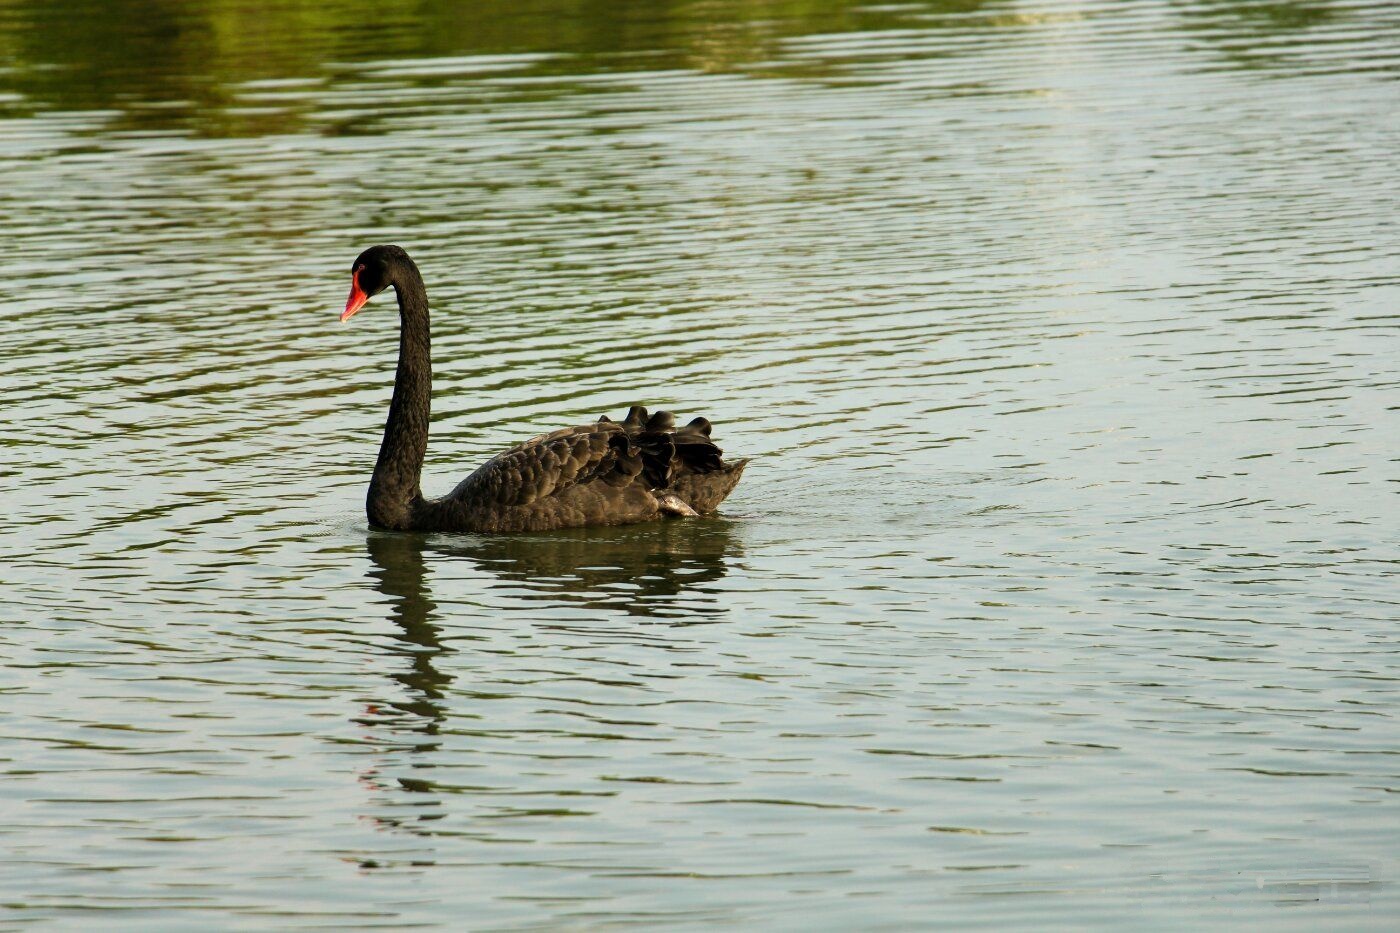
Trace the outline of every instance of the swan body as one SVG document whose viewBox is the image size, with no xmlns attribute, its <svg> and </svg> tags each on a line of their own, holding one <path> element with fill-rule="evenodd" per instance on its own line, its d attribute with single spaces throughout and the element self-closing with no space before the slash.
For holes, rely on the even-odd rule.
<svg viewBox="0 0 1400 933">
<path fill-rule="evenodd" d="M 738 483 L 747 461 L 723 461 L 721 450 L 710 440 L 711 424 L 699 417 L 679 429 L 667 411 L 650 415 L 644 407 L 634 406 L 622 422 L 603 417 L 594 423 L 561 429 L 532 438 L 491 458 L 441 499 L 426 499 L 420 489 L 421 470 L 426 453 L 431 393 L 431 354 L 427 296 L 421 275 L 407 253 L 397 246 L 375 246 L 365 251 L 354 262 L 351 294 L 341 319 L 348 320 L 374 295 L 392 286 L 397 294 L 401 319 L 399 363 L 384 436 L 365 505 L 371 525 L 392 530 L 494 532 L 534 531 L 591 525 L 618 525 L 714 511 Z"/>
</svg>

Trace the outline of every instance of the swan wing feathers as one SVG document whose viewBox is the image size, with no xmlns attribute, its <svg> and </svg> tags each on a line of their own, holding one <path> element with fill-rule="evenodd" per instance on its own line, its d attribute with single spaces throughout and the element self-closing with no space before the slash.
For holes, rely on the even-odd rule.
<svg viewBox="0 0 1400 933">
<path fill-rule="evenodd" d="M 621 424 L 602 416 L 596 423 L 557 430 L 536 437 L 508 449 L 481 466 L 462 485 L 484 501 L 513 506 L 524 506 L 591 482 L 620 487 L 643 483 L 650 489 L 665 489 L 681 477 L 723 470 L 722 451 L 710 441 L 711 424 L 701 417 L 678 429 L 671 414 L 663 411 L 649 416 L 645 408 L 634 406 Z"/>
</svg>

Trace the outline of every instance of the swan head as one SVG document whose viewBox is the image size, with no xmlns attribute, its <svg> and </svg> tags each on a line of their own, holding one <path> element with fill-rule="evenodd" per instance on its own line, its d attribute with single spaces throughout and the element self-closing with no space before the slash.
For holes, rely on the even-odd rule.
<svg viewBox="0 0 1400 933">
<path fill-rule="evenodd" d="M 408 255 L 402 248 L 392 245 L 381 245 L 368 248 L 357 257 L 352 267 L 352 287 L 344 310 L 340 318 L 342 324 L 362 308 L 371 298 L 395 283 L 395 270 L 399 264 L 408 260 Z"/>
</svg>

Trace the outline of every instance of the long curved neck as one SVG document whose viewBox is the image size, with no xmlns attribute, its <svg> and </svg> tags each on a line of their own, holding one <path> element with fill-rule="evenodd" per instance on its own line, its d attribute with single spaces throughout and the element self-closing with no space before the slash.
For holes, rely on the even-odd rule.
<svg viewBox="0 0 1400 933">
<path fill-rule="evenodd" d="M 432 381 L 428 300 L 420 273 L 412 261 L 405 258 L 398 266 L 392 280 L 397 293 L 401 320 L 399 356 L 395 385 L 383 438 L 367 497 L 367 514 L 373 525 L 396 530 L 410 529 L 425 505 L 419 484 L 428 440 Z"/>
</svg>

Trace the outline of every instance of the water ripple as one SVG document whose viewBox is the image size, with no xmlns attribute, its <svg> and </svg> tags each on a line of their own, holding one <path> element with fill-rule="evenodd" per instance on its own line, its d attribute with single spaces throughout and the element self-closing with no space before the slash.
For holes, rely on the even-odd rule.
<svg viewBox="0 0 1400 933">
<path fill-rule="evenodd" d="M 893 926 L 1207 921 L 1374 926 L 1394 911 L 1395 697 L 1395 621 L 1396 191 L 1394 96 L 1400 16 L 1385 2 L 995 2 L 625 5 L 606 13 L 572 4 L 380 3 L 378 31 L 343 29 L 361 4 L 270 5 L 259 23 L 219 0 L 135 12 L 135 0 L 0 1 L 0 129 L 8 291 L 0 307 L 0 391 L 5 401 L 0 785 L 6 918 L 339 927 L 474 924 L 515 929 L 624 924 Z M 638 402 L 711 417 L 726 452 L 756 459 L 721 518 L 507 537 L 379 534 L 364 527 L 361 502 L 391 386 L 396 320 L 383 299 L 344 327 L 334 323 L 350 260 L 366 244 L 407 246 L 429 279 L 437 377 L 426 489 L 441 491 L 503 444 Z"/>
</svg>

